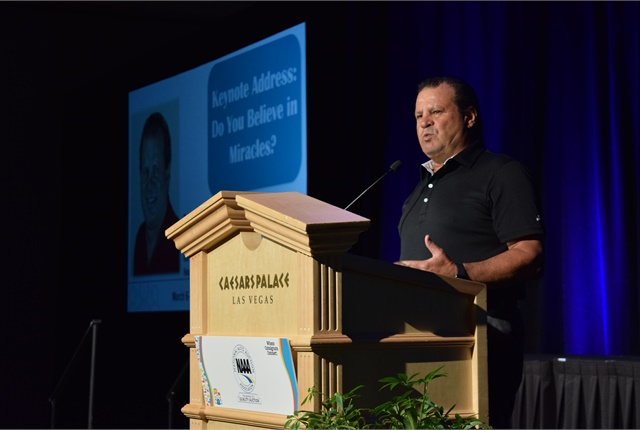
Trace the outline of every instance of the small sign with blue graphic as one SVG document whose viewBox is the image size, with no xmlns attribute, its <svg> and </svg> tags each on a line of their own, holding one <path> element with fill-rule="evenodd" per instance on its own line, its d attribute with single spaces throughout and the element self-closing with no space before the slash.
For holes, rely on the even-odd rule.
<svg viewBox="0 0 640 430">
<path fill-rule="evenodd" d="M 297 384 L 290 345 L 287 338 L 204 336 L 195 336 L 195 341 L 205 405 L 211 406 L 287 415 L 293 414 L 298 404 Z"/>
</svg>

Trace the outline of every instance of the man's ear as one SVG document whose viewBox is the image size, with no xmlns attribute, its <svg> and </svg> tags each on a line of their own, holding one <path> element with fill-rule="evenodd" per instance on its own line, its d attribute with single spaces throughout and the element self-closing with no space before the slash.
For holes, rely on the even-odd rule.
<svg viewBox="0 0 640 430">
<path fill-rule="evenodd" d="M 469 108 L 468 108 L 464 116 L 464 121 L 465 125 L 467 128 L 471 128 L 475 125 L 477 117 L 477 112 L 475 108 L 471 107 Z"/>
</svg>

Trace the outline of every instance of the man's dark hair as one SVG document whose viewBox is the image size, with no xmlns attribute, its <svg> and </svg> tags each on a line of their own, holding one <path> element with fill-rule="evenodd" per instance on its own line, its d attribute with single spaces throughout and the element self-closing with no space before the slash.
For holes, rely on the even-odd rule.
<svg viewBox="0 0 640 430">
<path fill-rule="evenodd" d="M 142 159 L 142 147 L 145 139 L 152 137 L 160 137 L 163 144 L 163 152 L 165 163 L 165 168 L 170 167 L 171 157 L 171 142 L 168 124 L 160 112 L 154 112 L 149 116 L 145 122 L 141 138 L 140 151 L 140 159 Z"/>
<path fill-rule="evenodd" d="M 447 76 L 437 76 L 424 79 L 418 86 L 417 93 L 421 92 L 424 88 L 435 88 L 442 84 L 447 84 L 453 88 L 455 93 L 454 102 L 457 106 L 459 110 L 463 115 L 470 109 L 476 110 L 476 120 L 474 126 L 468 131 L 472 138 L 479 138 L 482 134 L 483 125 L 482 121 L 482 117 L 477 96 L 472 86 L 463 80 L 455 77 Z"/>
</svg>

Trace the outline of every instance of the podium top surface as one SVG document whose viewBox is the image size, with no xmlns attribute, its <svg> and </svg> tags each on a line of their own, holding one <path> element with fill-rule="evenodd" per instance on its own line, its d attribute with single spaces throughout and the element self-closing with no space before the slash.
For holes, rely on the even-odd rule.
<svg viewBox="0 0 640 430">
<path fill-rule="evenodd" d="M 239 205 L 247 210 L 259 213 L 302 230 L 328 224 L 370 224 L 368 219 L 343 209 L 338 208 L 330 204 L 298 192 L 282 192 L 280 193 L 261 193 L 237 195 L 236 199 Z"/>
<path fill-rule="evenodd" d="M 189 257 L 202 250 L 210 250 L 232 237 L 241 232 L 256 232 L 302 252 L 316 255 L 322 253 L 342 252 L 350 248 L 357 239 L 357 235 L 368 228 L 370 221 L 366 218 L 298 192 L 260 193 L 254 192 L 220 191 L 166 230 L 165 234 L 168 239 L 172 240 L 185 256 Z"/>
</svg>

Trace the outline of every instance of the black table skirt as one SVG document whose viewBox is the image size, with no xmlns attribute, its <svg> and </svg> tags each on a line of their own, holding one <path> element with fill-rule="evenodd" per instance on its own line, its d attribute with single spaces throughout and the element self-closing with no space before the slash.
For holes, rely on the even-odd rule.
<svg viewBox="0 0 640 430">
<path fill-rule="evenodd" d="M 519 429 L 640 429 L 640 357 L 576 357 L 542 356 L 538 355 L 525 357 L 523 381 L 516 397 L 512 420 L 512 428 Z"/>
</svg>

